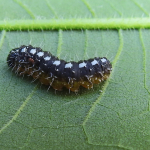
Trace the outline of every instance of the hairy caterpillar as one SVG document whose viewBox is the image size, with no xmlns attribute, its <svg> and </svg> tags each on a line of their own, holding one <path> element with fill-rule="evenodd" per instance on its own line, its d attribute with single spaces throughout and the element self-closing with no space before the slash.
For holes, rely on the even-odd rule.
<svg viewBox="0 0 150 150">
<path fill-rule="evenodd" d="M 88 89 L 92 88 L 93 84 L 97 84 L 104 80 L 106 80 L 109 76 L 112 69 L 112 66 L 109 60 L 105 57 L 96 57 L 92 59 L 84 60 L 83 60 L 76 62 L 73 61 L 67 62 L 64 60 L 59 59 L 51 54 L 50 52 L 44 51 L 39 47 L 34 47 L 30 45 L 27 46 L 23 45 L 18 48 L 12 49 L 9 54 L 7 58 L 7 62 L 9 67 L 13 68 L 13 70 L 14 70 L 21 75 L 27 74 L 31 76 L 35 79 L 39 79 L 41 83 L 49 86 L 50 88 L 51 86 L 56 90 L 62 90 L 63 86 L 70 90 L 74 92 L 77 92 L 80 86 L 82 86 Z"/>
</svg>

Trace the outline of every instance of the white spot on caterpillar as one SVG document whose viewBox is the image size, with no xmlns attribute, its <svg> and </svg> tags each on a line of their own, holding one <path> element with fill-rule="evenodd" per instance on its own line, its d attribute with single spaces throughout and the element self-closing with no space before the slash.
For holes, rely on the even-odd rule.
<svg viewBox="0 0 150 150">
<path fill-rule="evenodd" d="M 38 51 L 37 56 L 42 57 L 44 54 L 44 52 L 39 52 Z"/>
<path fill-rule="evenodd" d="M 26 47 L 22 49 L 21 52 L 26 52 Z"/>
<path fill-rule="evenodd" d="M 50 60 L 52 58 L 49 56 L 47 56 L 43 59 L 46 61 Z"/>
<path fill-rule="evenodd" d="M 53 64 L 57 66 L 60 65 L 60 61 L 58 60 L 54 61 Z"/>
<path fill-rule="evenodd" d="M 65 68 L 71 68 L 73 65 L 71 63 L 67 63 L 65 66 Z"/>
<path fill-rule="evenodd" d="M 101 60 L 103 63 L 107 61 L 105 60 L 107 59 L 103 58 Z"/>
<path fill-rule="evenodd" d="M 84 62 L 83 62 L 79 64 L 79 68 L 81 68 L 86 67 L 86 63 Z"/>
<path fill-rule="evenodd" d="M 94 59 L 91 63 L 93 65 L 94 65 L 98 64 L 97 60 Z"/>
<path fill-rule="evenodd" d="M 36 53 L 36 49 L 31 49 L 30 52 L 30 54 L 34 54 L 33 55 Z"/>
</svg>

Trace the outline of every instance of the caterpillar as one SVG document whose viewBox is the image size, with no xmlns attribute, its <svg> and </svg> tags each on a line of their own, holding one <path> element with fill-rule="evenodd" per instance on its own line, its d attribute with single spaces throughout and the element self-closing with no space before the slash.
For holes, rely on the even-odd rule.
<svg viewBox="0 0 150 150">
<path fill-rule="evenodd" d="M 84 60 L 83 60 L 76 62 L 73 61 L 67 62 L 64 60 L 59 59 L 51 54 L 50 52 L 44 51 L 39 47 L 34 47 L 30 45 L 27 46 L 23 45 L 18 48 L 15 48 L 11 50 L 7 58 L 7 62 L 8 66 L 12 68 L 17 73 L 21 75 L 25 75 L 26 74 L 33 77 L 36 81 L 37 78 L 43 84 L 53 88 L 60 91 L 65 87 L 70 91 L 77 92 L 80 86 L 84 86 L 83 87 L 88 89 L 93 88 L 93 84 L 97 84 L 108 78 L 112 70 L 112 66 L 109 60 L 105 57 L 96 57 L 92 59 Z"/>
</svg>

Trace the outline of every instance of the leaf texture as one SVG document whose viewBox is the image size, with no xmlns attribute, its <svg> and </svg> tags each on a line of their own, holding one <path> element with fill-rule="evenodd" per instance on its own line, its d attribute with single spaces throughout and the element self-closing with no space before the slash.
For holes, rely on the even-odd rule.
<svg viewBox="0 0 150 150">
<path fill-rule="evenodd" d="M 4 29 L 0 33 L 0 149 L 9 150 L 17 150 L 21 149 L 26 150 L 39 150 L 43 149 L 48 150 L 70 149 L 85 150 L 111 150 L 140 149 L 147 150 L 150 145 L 150 107 L 149 103 L 150 99 L 150 68 L 149 70 L 150 63 L 149 59 L 150 53 L 149 49 L 150 45 L 149 39 L 150 35 L 150 29 L 137 27 L 133 26 L 132 28 L 124 30 L 121 27 L 116 30 L 110 28 L 108 29 L 90 29 L 86 28 L 75 30 L 65 30 L 58 27 L 58 30 L 44 30 L 40 25 L 38 31 L 32 30 L 23 30 L 19 27 L 16 32 L 12 29 L 6 30 L 3 24 Z M 97 56 L 98 57 L 106 56 L 113 63 L 113 70 L 109 79 L 105 82 L 99 85 L 95 85 L 94 89 L 88 90 L 81 88 L 78 94 L 70 93 L 66 90 L 55 93 L 54 88 L 47 91 L 47 87 L 41 85 L 36 81 L 31 83 L 32 79 L 28 77 L 23 78 L 11 71 L 6 64 L 6 59 L 10 50 L 21 45 L 27 45 L 31 44 L 36 47 L 40 46 L 43 50 L 48 51 L 62 59 L 77 61 Z M 55 19 L 60 21 L 64 19 L 73 19 L 75 23 L 80 18 L 81 22 L 85 19 L 89 20 L 96 19 L 127 19 L 133 21 L 137 18 L 145 19 L 149 21 L 149 11 L 150 0 L 91 0 L 46 0 L 42 1 L 38 0 L 10 0 L 5 2 L 0 0 L 0 22 L 6 22 L 11 25 L 17 21 L 41 21 Z"/>
</svg>

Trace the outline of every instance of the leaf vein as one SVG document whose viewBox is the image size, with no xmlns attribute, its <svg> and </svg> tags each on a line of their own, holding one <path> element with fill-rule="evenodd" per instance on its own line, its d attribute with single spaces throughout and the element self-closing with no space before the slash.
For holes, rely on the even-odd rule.
<svg viewBox="0 0 150 150">
<path fill-rule="evenodd" d="M 2 34 L 0 40 L 0 51 L 2 46 L 3 45 L 6 34 L 6 31 L 4 30 L 3 29 Z"/>
<path fill-rule="evenodd" d="M 76 125 L 66 125 L 66 127 L 63 123 L 63 126 L 59 126 L 59 125 L 55 127 L 47 126 L 43 126 L 39 127 L 41 126 L 37 127 L 33 127 L 33 129 L 44 129 L 42 128 L 51 129 L 57 129 L 55 130 L 60 129 L 61 129 L 65 128 L 63 129 L 67 128 L 80 127 L 81 125 L 82 124 Z"/>
<path fill-rule="evenodd" d="M 30 129 L 28 135 L 26 139 L 26 141 L 22 147 L 18 147 L 21 149 L 25 148 L 28 144 L 31 137 L 31 135 L 34 129 Z"/>
<path fill-rule="evenodd" d="M 7 122 L 0 130 L 0 134 L 14 122 L 20 114 L 31 98 L 35 92 L 37 88 L 37 86 L 35 86 L 35 87 L 32 91 L 28 96 L 26 99 L 16 112 L 12 118 L 12 119 Z"/>
<path fill-rule="evenodd" d="M 57 53 L 57 57 L 60 58 L 61 51 L 61 47 L 63 43 L 62 42 L 62 35 L 63 31 L 60 29 L 59 28 L 58 39 L 58 44 Z"/>
<path fill-rule="evenodd" d="M 119 58 L 119 57 L 121 54 L 123 47 L 123 40 L 122 31 L 120 28 L 119 32 L 119 36 L 120 44 L 118 50 L 118 51 L 114 60 L 112 64 L 113 66 L 113 70 L 110 76 L 110 77 L 106 82 L 103 88 L 103 92 L 96 100 L 93 104 L 84 120 L 82 124 L 84 127 L 86 124 L 86 123 L 90 117 L 91 115 L 91 114 L 95 108 L 98 103 L 99 103 L 101 99 L 104 95 L 109 84 L 109 81 L 115 69 L 116 64 Z"/>
<path fill-rule="evenodd" d="M 35 17 L 33 13 L 29 10 L 27 6 L 20 1 L 18 0 L 12 0 L 15 2 L 19 5 L 29 14 L 32 19 L 35 19 Z"/>
<path fill-rule="evenodd" d="M 52 6 L 51 6 L 49 1 L 47 0 L 45 0 L 49 9 L 51 10 L 55 17 L 56 18 L 58 18 L 58 16 L 56 12 Z"/>
<path fill-rule="evenodd" d="M 117 9 L 115 7 L 110 1 L 104 0 L 117 12 L 121 17 L 122 15 L 122 13 Z"/>
<path fill-rule="evenodd" d="M 139 33 L 140 39 L 143 51 L 143 65 L 144 79 L 144 87 L 147 91 L 150 95 L 150 92 L 146 84 L 146 52 L 144 42 L 142 36 L 142 32 L 140 28 Z M 150 103 L 148 100 L 148 112 L 149 110 L 150 106 L 149 102 Z"/>
<path fill-rule="evenodd" d="M 96 15 L 94 11 L 90 6 L 86 0 L 81 0 L 85 5 L 88 9 L 94 18 L 95 16 L 96 18 Z"/>
<path fill-rule="evenodd" d="M 88 30 L 85 30 L 85 42 L 84 53 L 84 57 L 82 58 L 86 59 L 87 53 L 88 40 L 88 32 L 87 34 Z"/>
<path fill-rule="evenodd" d="M 107 145 L 103 144 L 99 146 L 113 147 L 115 147 L 126 150 L 134 150 L 131 148 L 129 148 L 122 145 L 118 145 L 110 144 Z"/>
<path fill-rule="evenodd" d="M 146 11 L 141 5 L 136 2 L 137 1 L 132 0 L 135 5 L 139 8 L 149 17 L 149 13 L 147 12 Z"/>
</svg>

